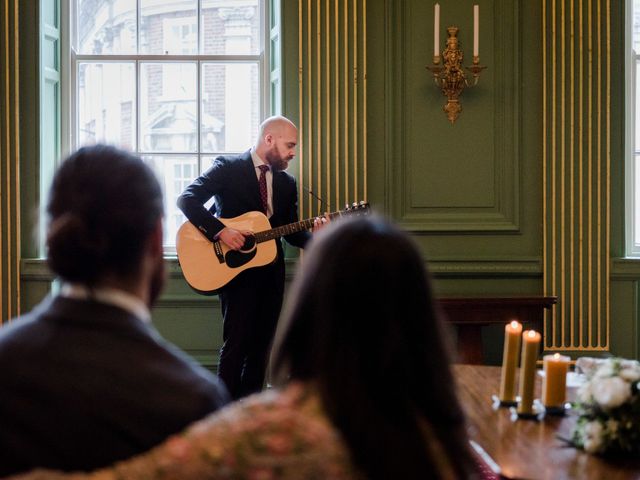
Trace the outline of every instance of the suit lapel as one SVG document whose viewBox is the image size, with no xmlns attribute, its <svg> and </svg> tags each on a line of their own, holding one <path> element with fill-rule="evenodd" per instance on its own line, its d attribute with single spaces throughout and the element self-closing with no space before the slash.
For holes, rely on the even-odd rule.
<svg viewBox="0 0 640 480">
<path fill-rule="evenodd" d="M 245 178 L 245 184 L 248 188 L 252 203 L 254 205 L 253 210 L 262 211 L 262 202 L 260 195 L 258 180 L 250 151 L 247 151 L 242 154 L 240 158 L 243 163 L 243 174 Z"/>
<path fill-rule="evenodd" d="M 285 187 L 283 182 L 285 173 L 281 172 L 273 172 L 273 179 L 272 188 L 273 196 L 272 200 L 273 204 L 274 216 L 280 211 L 281 203 L 283 196 L 283 191 Z"/>
</svg>

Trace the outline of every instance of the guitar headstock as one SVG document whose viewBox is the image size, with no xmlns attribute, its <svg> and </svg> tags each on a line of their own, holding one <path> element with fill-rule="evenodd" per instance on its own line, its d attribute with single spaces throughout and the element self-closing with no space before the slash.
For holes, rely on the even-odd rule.
<svg viewBox="0 0 640 480">
<path fill-rule="evenodd" d="M 370 212 L 370 208 L 369 203 L 364 201 L 354 202 L 350 205 L 346 204 L 344 212 L 345 214 L 358 216 L 363 215 L 368 215 Z"/>
</svg>

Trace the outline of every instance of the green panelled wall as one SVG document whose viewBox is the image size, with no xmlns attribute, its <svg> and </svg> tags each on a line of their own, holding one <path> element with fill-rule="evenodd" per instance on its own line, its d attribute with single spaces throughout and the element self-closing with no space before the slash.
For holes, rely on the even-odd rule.
<svg viewBox="0 0 640 480">
<path fill-rule="evenodd" d="M 576 154 L 578 146 L 549 130 L 549 110 L 554 104 L 546 89 L 550 78 L 547 38 L 551 27 L 548 5 L 560 6 L 563 0 L 518 1 L 498 0 L 480 2 L 480 62 L 488 67 L 482 74 L 478 85 L 461 94 L 462 113 L 454 125 L 450 124 L 442 110 L 444 98 L 425 67 L 433 60 L 433 3 L 418 0 L 285 0 L 281 1 L 282 85 L 282 112 L 301 124 L 301 161 L 293 169 L 305 186 L 319 192 L 332 207 L 367 196 L 374 209 L 394 219 L 414 235 L 434 276 L 438 295 L 521 295 L 562 294 L 545 283 L 551 269 L 545 261 L 545 226 L 555 221 L 548 208 L 555 192 L 543 188 L 549 171 L 549 139 L 556 138 L 568 152 L 574 147 L 573 174 L 589 159 Z M 640 266 L 623 258 L 623 77 L 617 74 L 610 79 L 609 180 L 610 257 L 602 260 L 609 277 L 610 352 L 636 358 L 640 350 L 638 327 Z M 175 259 L 169 259 L 169 284 L 153 314 L 160 331 L 206 365 L 214 369 L 221 340 L 221 322 L 217 298 L 196 296 L 184 282 Z M 22 306 L 29 309 L 48 289 L 50 278 L 26 232 L 36 224 L 32 214 L 39 206 L 40 140 L 30 131 L 22 139 L 21 175 L 23 231 Z M 38 33 L 32 26 L 21 23 L 20 40 L 29 47 L 30 55 L 21 55 L 20 88 L 29 100 L 21 100 L 22 123 L 28 115 L 30 126 L 37 125 L 38 115 L 37 47 Z M 472 0 L 441 0 L 441 33 L 449 25 L 458 25 L 461 45 L 469 62 L 472 38 Z M 606 40 L 613 72 L 622 72 L 623 8 L 619 2 L 582 2 L 610 9 L 610 38 Z M 500 357 L 501 329 L 485 329 L 486 361 L 496 362 Z M 323 208 L 301 192 L 303 215 Z M 296 259 L 288 261 L 288 280 L 294 275 Z M 556 121 L 568 128 L 573 125 L 567 117 Z M 576 62 L 573 85 L 578 85 L 579 66 Z M 33 2 L 21 0 L 27 10 L 34 10 Z M 586 272 L 573 269 L 574 279 Z M 579 4 L 566 1 L 567 9 Z"/>
</svg>

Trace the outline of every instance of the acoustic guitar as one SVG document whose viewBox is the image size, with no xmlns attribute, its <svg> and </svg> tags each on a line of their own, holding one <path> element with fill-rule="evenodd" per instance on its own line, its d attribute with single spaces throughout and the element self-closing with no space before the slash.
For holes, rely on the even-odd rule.
<svg viewBox="0 0 640 480">
<path fill-rule="evenodd" d="M 267 265 L 275 261 L 277 255 L 276 238 L 312 228 L 316 217 L 273 228 L 265 214 L 257 211 L 251 211 L 237 217 L 219 220 L 226 226 L 243 232 L 248 231 L 253 233 L 247 236 L 243 247 L 239 250 L 233 250 L 221 241 L 217 240 L 212 242 L 208 239 L 188 220 L 177 231 L 176 248 L 179 262 L 186 280 L 193 289 L 202 294 L 214 294 L 241 272 L 250 268 Z M 328 214 L 331 219 L 347 216 L 369 214 L 369 205 L 365 202 L 349 204 L 344 210 Z"/>
</svg>

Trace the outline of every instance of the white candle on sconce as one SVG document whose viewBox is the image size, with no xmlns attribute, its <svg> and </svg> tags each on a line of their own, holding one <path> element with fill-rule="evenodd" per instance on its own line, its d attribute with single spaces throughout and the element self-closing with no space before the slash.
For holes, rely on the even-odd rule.
<svg viewBox="0 0 640 480">
<path fill-rule="evenodd" d="M 440 6 L 437 2 L 434 6 L 434 57 L 440 56 L 439 49 L 439 40 L 440 32 L 439 34 L 440 16 Z"/>
<path fill-rule="evenodd" d="M 473 9 L 474 15 L 474 31 L 473 56 L 478 58 L 479 54 L 479 5 L 474 5 Z"/>
</svg>

